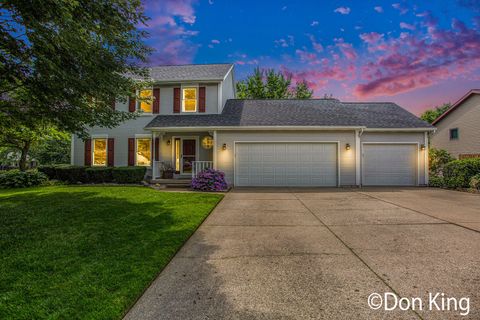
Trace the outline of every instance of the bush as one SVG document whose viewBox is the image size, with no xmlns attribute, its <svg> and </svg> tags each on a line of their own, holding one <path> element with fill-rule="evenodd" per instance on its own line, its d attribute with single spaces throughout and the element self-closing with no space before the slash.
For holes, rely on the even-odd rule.
<svg viewBox="0 0 480 320">
<path fill-rule="evenodd" d="M 16 169 L 0 173 L 0 187 L 7 188 L 21 188 L 41 185 L 48 180 L 47 176 L 43 173 L 36 170 L 21 171 Z"/>
<path fill-rule="evenodd" d="M 440 149 L 430 148 L 429 151 L 429 170 L 431 175 L 434 176 L 442 175 L 444 167 L 448 162 L 455 160 L 446 150 Z"/>
<path fill-rule="evenodd" d="M 57 180 L 59 180 L 71 183 L 85 182 L 87 181 L 86 172 L 85 173 L 86 167 L 81 166 L 63 165 L 57 165 L 59 166 L 55 166 L 55 176 Z"/>
<path fill-rule="evenodd" d="M 480 158 L 474 158 L 470 159 L 455 160 L 450 162 L 446 164 L 443 170 L 443 175 L 446 187 L 453 188 L 468 188 L 470 185 L 470 181 L 472 177 L 480 173 Z"/>
<path fill-rule="evenodd" d="M 212 169 L 206 169 L 198 174 L 198 176 L 192 179 L 191 187 L 196 190 L 205 191 L 223 191 L 228 188 L 227 184 L 225 180 L 225 175 L 223 172 Z"/>
<path fill-rule="evenodd" d="M 429 178 L 429 186 L 434 187 L 440 187 L 440 188 L 445 186 L 444 178 L 441 176 L 432 176 L 430 177 Z"/>
<path fill-rule="evenodd" d="M 480 190 L 480 173 L 475 175 L 470 179 L 470 186 L 471 188 L 476 190 Z"/>
<path fill-rule="evenodd" d="M 113 168 L 109 167 L 90 167 L 85 169 L 86 179 L 87 182 L 92 183 L 101 183 L 112 182 L 113 180 L 113 173 L 112 175 Z"/>
<path fill-rule="evenodd" d="M 140 183 L 144 178 L 146 171 L 146 167 L 136 166 L 138 167 L 119 167 L 113 168 L 112 172 L 113 176 L 113 181 L 117 182 L 118 183 Z"/>
</svg>

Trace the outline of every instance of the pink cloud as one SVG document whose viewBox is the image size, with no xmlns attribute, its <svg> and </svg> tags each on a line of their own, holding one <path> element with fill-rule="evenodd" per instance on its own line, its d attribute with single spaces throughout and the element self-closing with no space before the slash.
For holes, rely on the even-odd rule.
<svg viewBox="0 0 480 320">
<path fill-rule="evenodd" d="M 309 35 L 309 38 L 315 51 L 318 52 L 322 52 L 324 50 L 322 44 L 321 44 L 317 42 L 315 37 L 313 35 Z"/>
<path fill-rule="evenodd" d="M 348 7 L 339 7 L 334 10 L 335 13 L 339 13 L 343 15 L 348 15 L 351 11 L 352 10 Z"/>
<path fill-rule="evenodd" d="M 374 9 L 375 11 L 379 13 L 383 13 L 384 12 L 383 7 L 379 6 L 375 6 Z"/>
<path fill-rule="evenodd" d="M 403 3 L 395 3 L 391 5 L 393 6 L 392 7 L 397 10 L 400 11 L 401 16 L 402 15 L 408 12 L 409 10 L 409 8 Z"/>
<path fill-rule="evenodd" d="M 216 39 L 212 39 L 211 42 L 213 44 L 219 44 L 220 42 L 220 41 Z"/>
<path fill-rule="evenodd" d="M 368 33 L 361 33 L 359 37 L 366 43 L 371 44 L 369 45 L 375 44 L 381 39 L 383 38 L 384 34 L 380 34 L 376 32 L 372 32 Z"/>
<path fill-rule="evenodd" d="M 406 23 L 407 22 L 400 22 L 399 26 L 401 27 L 399 28 L 411 30 L 415 30 L 417 28 L 414 25 Z"/>
<path fill-rule="evenodd" d="M 357 58 L 357 54 L 355 50 L 352 45 L 352 44 L 344 42 L 343 38 L 338 38 L 333 40 L 336 42 L 336 45 L 340 50 L 345 57 L 349 60 L 353 60 Z"/>
</svg>

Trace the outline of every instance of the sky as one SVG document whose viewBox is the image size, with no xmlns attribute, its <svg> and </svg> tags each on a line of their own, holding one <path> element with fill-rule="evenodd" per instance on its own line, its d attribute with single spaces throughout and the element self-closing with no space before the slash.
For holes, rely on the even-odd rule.
<svg viewBox="0 0 480 320">
<path fill-rule="evenodd" d="M 235 63 L 235 78 L 240 81 L 250 74 L 255 67 L 275 69 L 291 76 L 294 83 L 305 79 L 313 90 L 315 97 L 322 97 L 326 94 L 344 101 L 392 101 L 418 115 L 426 109 L 448 102 L 454 102 L 471 89 L 480 87 L 480 0 L 418 1 L 357 1 L 275 1 L 177 0 L 143 0 L 145 14 L 151 18 L 144 27 L 150 34 L 146 42 L 155 50 L 147 63 L 152 66 L 171 64 L 212 63 Z"/>
</svg>

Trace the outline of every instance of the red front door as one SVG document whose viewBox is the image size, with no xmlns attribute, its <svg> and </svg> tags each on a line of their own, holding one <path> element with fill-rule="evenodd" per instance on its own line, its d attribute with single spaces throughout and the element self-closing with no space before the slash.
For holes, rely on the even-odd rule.
<svg viewBox="0 0 480 320">
<path fill-rule="evenodd" d="M 196 140 L 194 139 L 183 139 L 182 153 L 182 173 L 191 173 L 192 171 L 192 162 L 196 160 Z"/>
</svg>

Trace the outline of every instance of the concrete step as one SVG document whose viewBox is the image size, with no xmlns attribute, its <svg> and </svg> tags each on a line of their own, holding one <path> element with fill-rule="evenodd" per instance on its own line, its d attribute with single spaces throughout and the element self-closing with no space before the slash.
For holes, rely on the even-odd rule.
<svg viewBox="0 0 480 320">
<path fill-rule="evenodd" d="M 191 183 L 191 179 L 187 179 L 183 178 L 181 179 L 154 179 L 149 182 L 152 184 L 157 184 L 161 186 L 170 187 L 190 187 Z"/>
</svg>

